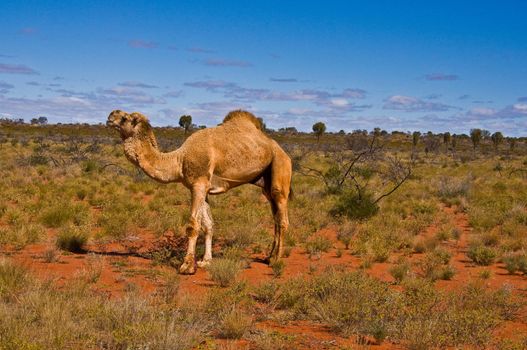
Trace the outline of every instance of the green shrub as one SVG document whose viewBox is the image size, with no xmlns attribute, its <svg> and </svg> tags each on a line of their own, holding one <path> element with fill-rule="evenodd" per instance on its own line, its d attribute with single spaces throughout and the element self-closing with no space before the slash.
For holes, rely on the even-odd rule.
<svg viewBox="0 0 527 350">
<path fill-rule="evenodd" d="M 43 257 L 44 262 L 49 263 L 53 263 L 58 261 L 59 260 L 59 256 L 58 251 L 54 248 L 53 248 L 46 250 L 43 254 L 42 259 Z"/>
<path fill-rule="evenodd" d="M 436 236 L 431 236 L 427 237 L 420 237 L 415 240 L 413 244 L 413 246 L 414 252 L 419 253 L 424 253 L 433 249 L 439 244 L 439 242 Z"/>
<path fill-rule="evenodd" d="M 498 246 L 500 242 L 500 238 L 497 232 L 486 232 L 482 234 L 481 235 L 480 240 L 485 246 L 494 247 Z"/>
<path fill-rule="evenodd" d="M 452 256 L 452 254 L 447 249 L 440 247 L 436 247 L 433 251 L 432 253 L 437 259 L 442 264 L 447 264 L 449 263 Z"/>
<path fill-rule="evenodd" d="M 213 281 L 222 287 L 230 286 L 236 279 L 241 269 L 240 262 L 228 259 L 222 258 L 214 259 L 207 268 L 208 273 Z"/>
<path fill-rule="evenodd" d="M 88 194 L 88 193 L 87 189 L 84 188 L 80 188 L 76 191 L 76 195 L 77 199 L 82 200 L 84 200 Z"/>
<path fill-rule="evenodd" d="M 284 247 L 283 256 L 287 258 L 288 257 L 289 257 L 292 251 L 293 246 L 286 246 Z M 255 253 L 259 253 L 257 250 Z"/>
<path fill-rule="evenodd" d="M 92 160 L 88 160 L 84 162 L 82 168 L 84 172 L 89 173 L 93 172 L 99 169 L 99 165 L 96 161 Z"/>
<path fill-rule="evenodd" d="M 345 249 L 349 249 L 349 247 L 356 232 L 356 226 L 352 222 L 346 221 L 339 229 L 337 235 L 337 239 L 342 242 L 345 246 Z"/>
<path fill-rule="evenodd" d="M 239 339 L 245 335 L 252 326 L 252 318 L 244 313 L 241 309 L 235 308 L 232 311 L 226 314 L 221 318 L 219 327 L 218 331 L 218 335 L 220 338 L 231 339 Z"/>
<path fill-rule="evenodd" d="M 15 299 L 18 293 L 22 292 L 27 285 L 29 280 L 27 270 L 20 266 L 16 265 L 9 261 L 4 259 L 0 259 L 0 299 L 7 301 Z"/>
<path fill-rule="evenodd" d="M 455 274 L 456 272 L 456 270 L 450 265 L 445 265 L 447 266 L 443 266 L 440 273 L 439 278 L 443 280 L 451 280 Z"/>
<path fill-rule="evenodd" d="M 253 296 L 254 295 L 255 300 L 256 300 L 263 303 L 269 303 L 273 301 L 276 297 L 279 289 L 279 285 L 274 281 L 270 281 L 262 283 L 254 290 Z"/>
<path fill-rule="evenodd" d="M 437 192 L 439 196 L 444 199 L 447 199 L 460 196 L 467 196 L 470 189 L 472 180 L 470 176 L 464 179 L 459 180 L 453 177 L 447 176 L 443 176 L 439 178 L 437 186 Z"/>
<path fill-rule="evenodd" d="M 510 274 L 514 274 L 518 271 L 523 273 L 527 273 L 527 256 L 521 252 L 516 253 L 508 253 L 503 256 L 501 260 L 504 264 L 506 269 Z"/>
<path fill-rule="evenodd" d="M 290 350 L 293 343 L 297 335 L 285 334 L 276 331 L 272 331 L 262 330 L 257 333 L 250 338 L 255 344 L 255 350 Z"/>
<path fill-rule="evenodd" d="M 344 216 L 353 220 L 361 220 L 369 218 L 377 214 L 379 207 L 375 202 L 372 195 L 368 193 L 359 194 L 355 192 L 347 192 L 338 196 L 337 202 L 331 211 L 331 215 Z"/>
<path fill-rule="evenodd" d="M 327 238 L 321 235 L 315 235 L 309 239 L 305 244 L 305 248 L 310 257 L 318 256 L 323 252 L 327 252 L 332 246 L 332 242 Z"/>
<path fill-rule="evenodd" d="M 487 279 L 489 279 L 491 277 L 492 273 L 489 269 L 483 269 L 485 270 L 481 270 L 479 274 L 479 277 L 486 280 Z"/>
<path fill-rule="evenodd" d="M 56 246 L 60 249 L 76 253 L 84 252 L 84 247 L 87 242 L 88 238 L 88 233 L 79 227 L 72 226 L 68 226 L 60 230 L 56 242 Z"/>
<path fill-rule="evenodd" d="M 52 207 L 44 211 L 43 215 L 41 217 L 42 222 L 46 227 L 57 228 L 61 227 L 67 223 L 72 222 L 76 224 L 76 225 L 80 225 L 87 222 L 88 218 L 88 211 L 86 207 L 80 204 L 78 205 L 72 205 L 68 203 L 64 203 Z"/>
<path fill-rule="evenodd" d="M 375 257 L 369 254 L 364 256 L 361 263 L 359 267 L 362 269 L 370 269 L 373 265 L 375 262 Z"/>
<path fill-rule="evenodd" d="M 394 295 L 386 284 L 360 273 L 348 273 L 342 274 L 330 271 L 314 278 L 313 283 L 304 289 L 309 297 L 307 304 L 307 314 L 329 326 L 332 330 L 348 334 L 361 334 L 374 336 L 385 333 L 387 325 L 395 314 L 393 312 L 395 305 Z"/>
<path fill-rule="evenodd" d="M 240 267 L 249 267 L 250 265 L 250 258 L 246 251 L 242 247 L 235 245 L 233 246 L 229 246 L 224 248 L 222 252 L 222 258 L 227 259 L 232 261 L 236 261 L 240 263 Z"/>
<path fill-rule="evenodd" d="M 440 279 L 447 280 L 451 279 L 454 275 L 455 271 L 452 266 L 448 265 L 451 258 L 451 253 L 447 250 L 441 247 L 436 247 L 434 250 L 427 253 L 421 263 L 421 268 L 425 277 L 433 281 Z"/>
<path fill-rule="evenodd" d="M 49 209 L 45 211 L 41 218 L 43 224 L 48 227 L 56 228 L 60 227 L 65 224 L 69 221 L 73 219 L 74 214 L 70 207 L 66 206 L 58 206 Z"/>
<path fill-rule="evenodd" d="M 391 267 L 389 271 L 392 276 L 395 280 L 395 283 L 398 284 L 402 282 L 410 273 L 411 271 L 411 267 L 409 263 L 404 261 L 400 263 Z"/>
<path fill-rule="evenodd" d="M 486 266 L 491 265 L 496 257 L 496 252 L 493 248 L 485 246 L 481 244 L 472 244 L 469 248 L 467 255 L 472 261 L 478 265 Z"/>
<path fill-rule="evenodd" d="M 385 244 L 383 245 L 373 245 L 370 248 L 369 255 L 370 253 L 373 258 L 374 262 L 382 263 L 387 261 L 390 255 L 391 251 L 388 246 Z"/>
<path fill-rule="evenodd" d="M 0 228 L 0 244 L 6 243 L 13 244 L 16 249 L 21 249 L 27 245 L 38 242 L 41 237 L 44 236 L 45 232 L 42 226 L 37 224 L 25 223 L 18 223 L 12 228 Z"/>
<path fill-rule="evenodd" d="M 451 236 L 456 240 L 459 240 L 461 236 L 461 232 L 462 233 L 460 229 L 456 227 L 454 228 L 453 228 L 451 232 Z"/>
<path fill-rule="evenodd" d="M 98 222 L 102 229 L 102 234 L 106 236 L 117 238 L 122 238 L 129 232 L 131 224 L 131 219 L 126 212 L 116 212 L 112 210 L 111 212 L 104 212 L 99 218 Z"/>
<path fill-rule="evenodd" d="M 274 261 L 271 265 L 271 269 L 272 267 L 274 277 L 276 278 L 281 277 L 285 268 L 285 263 L 283 259 L 282 259 Z"/>
</svg>

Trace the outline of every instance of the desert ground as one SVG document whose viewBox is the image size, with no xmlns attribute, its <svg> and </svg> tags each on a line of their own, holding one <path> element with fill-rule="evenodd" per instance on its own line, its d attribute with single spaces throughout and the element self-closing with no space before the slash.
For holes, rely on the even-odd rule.
<svg viewBox="0 0 527 350">
<path fill-rule="evenodd" d="M 213 263 L 190 276 L 176 273 L 187 247 L 184 229 L 189 212 L 189 191 L 180 184 L 157 184 L 126 160 L 119 135 L 101 125 L 19 125 L 5 122 L 0 128 L 0 349 L 443 349 L 527 349 L 527 139 L 495 139 L 484 133 L 476 144 L 468 135 L 451 136 L 428 134 L 386 133 L 380 129 L 370 132 L 312 134 L 289 132 L 268 132 L 292 157 L 294 198 L 289 202 L 289 227 L 284 258 L 270 266 L 262 262 L 272 243 L 273 222 L 269 205 L 258 187 L 246 185 L 209 199 L 214 220 Z M 181 128 L 155 128 L 160 147 L 166 151 L 180 147 L 186 136 Z M 203 254 L 203 236 L 198 240 L 198 257 Z"/>
</svg>

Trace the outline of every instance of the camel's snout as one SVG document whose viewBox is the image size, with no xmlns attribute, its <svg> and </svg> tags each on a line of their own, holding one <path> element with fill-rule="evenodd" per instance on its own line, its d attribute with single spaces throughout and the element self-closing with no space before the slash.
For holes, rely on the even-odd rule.
<svg viewBox="0 0 527 350">
<path fill-rule="evenodd" d="M 117 122 L 110 116 L 109 118 L 108 116 L 108 119 L 106 123 L 106 126 L 110 128 L 116 128 L 116 130 L 119 126 Z"/>
<path fill-rule="evenodd" d="M 125 114 L 125 113 L 119 110 L 115 110 L 110 113 L 107 120 L 106 125 L 108 127 L 118 128 L 119 126 L 119 121 Z"/>
</svg>

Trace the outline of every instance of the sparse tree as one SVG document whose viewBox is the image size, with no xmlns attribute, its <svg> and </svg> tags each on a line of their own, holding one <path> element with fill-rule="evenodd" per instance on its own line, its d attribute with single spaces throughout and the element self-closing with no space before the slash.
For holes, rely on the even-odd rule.
<svg viewBox="0 0 527 350">
<path fill-rule="evenodd" d="M 263 118 L 259 117 L 257 118 L 260 124 L 262 131 L 266 131 L 268 130 L 264 121 Z"/>
<path fill-rule="evenodd" d="M 324 167 L 319 164 L 312 165 L 305 161 L 313 150 L 296 150 L 297 154 L 294 158 L 297 165 L 296 171 L 305 176 L 317 178 L 324 184 L 327 194 L 337 195 L 337 202 L 331 212 L 335 215 L 344 215 L 350 218 L 359 220 L 364 219 L 375 214 L 379 210 L 378 202 L 395 192 L 400 186 L 410 178 L 413 166 L 412 159 L 404 160 L 393 154 L 384 151 L 384 144 L 380 142 L 380 138 L 373 135 L 364 135 L 360 133 L 348 135 L 347 142 L 330 145 L 324 149 L 325 158 L 328 162 Z M 378 179 L 380 184 L 373 186 L 374 178 Z"/>
<path fill-rule="evenodd" d="M 322 122 L 316 122 L 312 127 L 312 129 L 314 133 L 317 137 L 317 142 L 318 142 L 321 136 L 325 133 L 326 129 L 326 125 Z"/>
<path fill-rule="evenodd" d="M 499 146 L 503 141 L 504 137 L 502 133 L 498 131 L 492 134 L 491 139 L 493 143 L 495 150 L 496 151 L 497 151 Z"/>
<path fill-rule="evenodd" d="M 284 133 L 296 134 L 298 133 L 298 129 L 297 131 L 296 127 L 286 127 L 284 128 L 279 128 L 278 131 Z"/>
<path fill-rule="evenodd" d="M 37 118 L 32 118 L 30 121 L 31 124 L 34 125 L 45 125 L 49 122 L 48 121 L 47 117 L 42 116 Z"/>
<path fill-rule="evenodd" d="M 412 134 L 412 154 L 411 152 L 412 159 L 416 156 L 417 148 L 421 135 L 422 134 L 418 131 L 414 131 Z"/>
<path fill-rule="evenodd" d="M 514 151 L 516 144 L 516 138 L 512 137 L 511 137 L 507 138 L 507 140 L 509 145 L 509 149 L 512 153 Z"/>
<path fill-rule="evenodd" d="M 452 157 L 455 158 L 456 153 L 457 149 L 457 145 L 459 137 L 458 135 L 454 134 L 451 137 L 451 143 L 452 153 Z"/>
<path fill-rule="evenodd" d="M 443 135 L 443 143 L 444 141 L 446 151 L 448 151 L 448 147 L 450 142 L 451 142 L 451 134 L 449 132 L 445 132 Z"/>
<path fill-rule="evenodd" d="M 412 142 L 414 150 L 416 148 L 420 138 L 421 134 L 419 131 L 414 131 L 412 135 Z"/>
<path fill-rule="evenodd" d="M 430 152 L 437 152 L 439 148 L 441 143 L 440 138 L 436 137 L 432 132 L 428 132 L 424 140 L 425 146 L 425 151 L 427 155 Z"/>
<path fill-rule="evenodd" d="M 471 129 L 470 132 L 470 136 L 473 146 L 474 152 L 475 154 L 476 149 L 479 145 L 481 141 L 482 137 L 482 130 L 478 128 L 474 129 Z"/>
<path fill-rule="evenodd" d="M 184 128 L 185 133 L 185 137 L 186 136 L 192 125 L 192 117 L 189 115 L 182 115 L 179 120 L 179 126 L 183 128 Z"/>
</svg>

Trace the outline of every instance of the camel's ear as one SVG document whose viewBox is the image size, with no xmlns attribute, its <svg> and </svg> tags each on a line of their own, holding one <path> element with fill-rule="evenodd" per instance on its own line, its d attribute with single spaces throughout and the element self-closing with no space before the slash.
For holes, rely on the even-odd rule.
<svg viewBox="0 0 527 350">
<path fill-rule="evenodd" d="M 141 123 L 148 124 L 148 120 L 145 116 L 140 113 L 136 112 L 134 112 L 130 114 L 131 123 L 134 128 L 136 125 Z"/>
<path fill-rule="evenodd" d="M 134 127 L 142 120 L 141 116 L 142 117 L 139 113 L 133 112 L 135 113 L 131 113 L 130 115 L 132 126 Z"/>
</svg>

